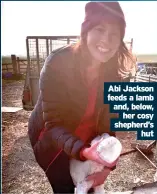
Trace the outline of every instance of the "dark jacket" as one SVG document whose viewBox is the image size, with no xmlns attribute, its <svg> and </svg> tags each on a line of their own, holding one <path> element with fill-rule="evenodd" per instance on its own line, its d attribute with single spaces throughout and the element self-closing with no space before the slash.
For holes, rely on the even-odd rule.
<svg viewBox="0 0 157 194">
<path fill-rule="evenodd" d="M 50 54 L 50 55 L 46 60 L 41 72 L 40 77 L 39 83 L 40 91 L 39 97 L 36 105 L 29 119 L 29 123 L 28 130 L 29 136 L 34 152 L 37 162 L 45 171 L 48 165 L 55 156 L 59 148 L 63 149 L 69 156 L 77 159 L 81 161 L 80 154 L 80 150 L 84 147 L 89 145 L 83 142 L 78 138 L 74 136 L 74 132 L 80 121 L 85 111 L 87 103 L 88 97 L 87 89 L 82 78 L 82 73 L 85 66 L 82 56 L 80 51 L 74 52 L 71 46 L 67 46 L 67 47 L 59 50 L 58 52 Z M 100 71 L 99 82 L 98 95 L 96 103 L 97 132 L 97 135 L 105 132 L 114 135 L 114 133 L 110 131 L 110 119 L 108 105 L 103 105 L 103 90 L 104 82 L 115 81 L 120 81 L 120 79 L 118 78 L 116 69 L 114 68 L 114 64 L 109 66 L 102 64 Z M 40 133 L 43 128 L 47 129 L 40 141 L 38 138 Z"/>
</svg>

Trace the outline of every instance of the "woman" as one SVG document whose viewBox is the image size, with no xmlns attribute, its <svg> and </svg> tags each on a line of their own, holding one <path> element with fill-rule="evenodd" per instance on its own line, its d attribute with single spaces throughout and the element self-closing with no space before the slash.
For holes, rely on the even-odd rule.
<svg viewBox="0 0 157 194">
<path fill-rule="evenodd" d="M 36 159 L 38 163 L 45 172 L 53 189 L 54 193 L 74 193 L 74 187 L 69 170 L 69 162 L 70 158 L 74 158 L 83 161 L 90 159 L 97 162 L 102 163 L 95 150 L 95 146 L 90 146 L 89 142 L 96 136 L 103 133 L 107 133 L 111 135 L 116 135 L 110 129 L 110 117 L 108 106 L 103 104 L 103 88 L 104 82 L 110 82 L 125 81 L 129 75 L 131 68 L 126 65 L 126 63 L 131 64 L 133 61 L 132 55 L 130 54 L 123 41 L 126 26 L 123 12 L 118 2 L 90 2 L 86 4 L 85 11 L 86 15 L 81 30 L 81 39 L 77 44 L 68 46 L 60 49 L 48 57 L 41 72 L 39 85 L 40 87 L 40 94 L 36 105 L 29 120 L 29 135 Z M 95 186 L 103 183 L 115 165 L 117 161 L 101 172 L 88 177 L 89 180 L 93 179 Z"/>
</svg>

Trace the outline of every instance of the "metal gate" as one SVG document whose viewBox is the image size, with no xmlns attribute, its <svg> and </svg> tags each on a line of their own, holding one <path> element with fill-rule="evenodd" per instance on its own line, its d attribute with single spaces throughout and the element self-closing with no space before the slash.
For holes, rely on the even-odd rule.
<svg viewBox="0 0 157 194">
<path fill-rule="evenodd" d="M 48 55 L 57 49 L 67 45 L 70 44 L 75 43 L 79 40 L 79 36 L 28 36 L 26 39 L 27 58 L 28 64 L 26 74 L 26 78 L 24 88 L 22 101 L 23 103 L 23 108 L 26 110 L 32 110 L 36 104 L 39 93 L 39 82 L 40 72 L 44 63 L 45 60 Z M 129 40 L 131 41 L 124 42 L 130 51 L 132 50 L 133 43 L 133 39 Z"/>
<path fill-rule="evenodd" d="M 26 77 L 23 94 L 23 100 L 22 98 L 23 106 L 24 110 L 29 110 L 33 109 L 35 104 L 36 104 L 39 92 L 39 78 L 42 67 L 47 56 L 55 50 L 64 46 L 77 42 L 79 38 L 78 36 L 28 36 L 26 39 L 27 59 L 28 63 Z"/>
</svg>

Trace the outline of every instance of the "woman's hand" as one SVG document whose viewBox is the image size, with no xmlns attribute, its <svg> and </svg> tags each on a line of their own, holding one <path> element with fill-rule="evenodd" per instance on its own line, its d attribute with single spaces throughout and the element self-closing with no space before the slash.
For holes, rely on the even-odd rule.
<svg viewBox="0 0 157 194">
<path fill-rule="evenodd" d="M 86 179 L 86 181 L 93 181 L 93 183 L 92 187 L 94 187 L 104 184 L 105 181 L 108 175 L 109 175 L 111 171 L 112 170 L 106 167 L 100 172 L 98 172 L 88 176 Z"/>
<path fill-rule="evenodd" d="M 109 168 L 111 168 L 115 166 L 118 160 L 118 159 L 112 163 L 110 163 L 112 164 L 108 163 L 100 158 L 96 150 L 98 145 L 102 140 L 101 140 L 97 142 L 90 147 L 88 148 L 84 148 L 84 150 L 82 152 L 83 157 L 88 158 L 86 159 L 91 160 L 103 165 Z"/>
</svg>

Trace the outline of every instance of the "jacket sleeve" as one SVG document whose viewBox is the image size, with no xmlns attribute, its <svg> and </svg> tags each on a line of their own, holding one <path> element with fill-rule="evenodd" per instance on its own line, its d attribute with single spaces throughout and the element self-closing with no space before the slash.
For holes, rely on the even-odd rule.
<svg viewBox="0 0 157 194">
<path fill-rule="evenodd" d="M 36 143 L 37 142 L 41 132 L 44 127 L 44 124 L 42 110 L 42 105 L 41 94 L 39 93 L 38 99 L 36 104 L 29 118 L 28 125 L 28 134 L 32 147 L 34 147 Z"/>
<path fill-rule="evenodd" d="M 52 157 L 53 148 L 56 147 L 64 150 L 69 156 L 79 160 L 83 160 L 80 156 L 80 151 L 85 147 L 86 147 L 85 143 L 69 132 L 69 130 L 64 127 L 64 115 L 68 113 L 67 101 L 68 97 L 66 85 L 66 74 L 65 65 L 63 65 L 63 61 L 62 56 L 54 55 L 54 56 L 50 55 L 46 60 L 40 75 L 39 85 L 42 103 L 43 120 L 44 120 L 46 132 L 44 134 L 41 140 L 38 140 L 34 146 L 34 150 L 36 158 L 38 162 L 43 168 L 48 165 Z"/>
</svg>

